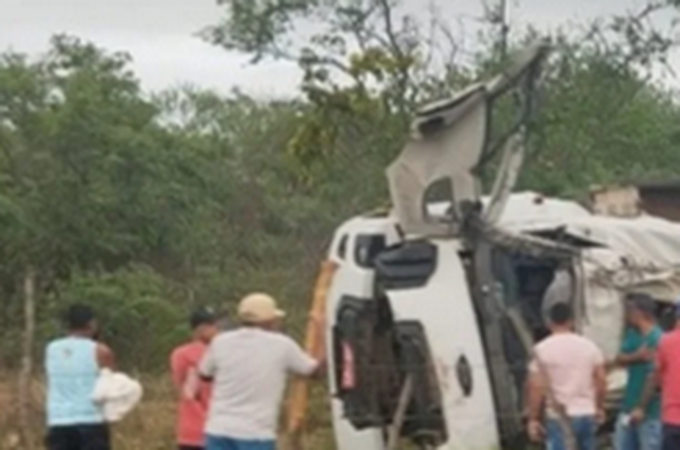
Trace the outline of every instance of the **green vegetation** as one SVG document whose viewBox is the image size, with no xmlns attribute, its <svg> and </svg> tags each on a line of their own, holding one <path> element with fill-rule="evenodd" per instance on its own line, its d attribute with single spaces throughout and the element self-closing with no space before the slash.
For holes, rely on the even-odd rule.
<svg viewBox="0 0 680 450">
<path fill-rule="evenodd" d="M 112 53 L 71 36 L 55 36 L 41 58 L 6 52 L 0 60 L 0 365 L 17 369 L 23 352 L 39 362 L 43 342 L 57 332 L 57 313 L 72 300 L 91 303 L 102 313 L 105 339 L 116 349 L 126 369 L 148 372 L 164 370 L 169 349 L 185 334 L 184 315 L 196 304 L 210 304 L 227 310 L 248 290 L 267 290 L 278 297 L 291 312 L 292 332 L 300 333 L 317 265 L 336 225 L 348 217 L 388 203 L 383 168 L 399 152 L 413 108 L 426 100 L 439 97 L 497 68 L 505 58 L 494 13 L 478 41 L 477 52 L 465 58 L 452 30 L 438 20 L 421 22 L 388 0 L 223 0 L 224 19 L 203 31 L 203 38 L 224 48 L 249 53 L 256 64 L 268 58 L 287 58 L 303 68 L 297 99 L 258 99 L 237 93 L 228 96 L 195 88 L 163 92 L 143 92 L 126 55 Z M 640 11 L 600 20 L 580 29 L 547 33 L 518 29 L 507 44 L 511 50 L 534 38 L 548 38 L 556 48 L 546 72 L 543 113 L 535 128 L 521 187 L 556 195 L 579 196 L 592 184 L 631 179 L 673 177 L 680 164 L 680 106 L 674 92 L 652 80 L 651 74 L 664 66 L 673 44 L 673 32 L 654 29 L 648 19 L 657 14 L 674 15 L 676 5 L 659 1 Z M 295 39 L 301 21 L 315 21 L 316 35 Z M 25 358 L 24 373 L 32 371 Z"/>
</svg>

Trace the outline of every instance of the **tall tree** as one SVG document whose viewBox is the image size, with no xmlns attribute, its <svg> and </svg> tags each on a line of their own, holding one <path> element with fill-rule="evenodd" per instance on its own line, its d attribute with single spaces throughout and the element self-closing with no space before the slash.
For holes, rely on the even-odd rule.
<svg viewBox="0 0 680 450">
<path fill-rule="evenodd" d="M 345 161 L 365 167 L 383 167 L 394 155 L 404 137 L 411 112 L 423 100 L 444 95 L 481 76 L 497 70 L 502 61 L 503 46 L 499 46 L 496 29 L 483 33 L 482 49 L 471 62 L 458 58 L 462 45 L 449 25 L 438 19 L 436 9 L 432 9 L 431 20 L 424 23 L 406 10 L 399 0 L 301 0 L 292 2 L 224 0 L 220 2 L 225 12 L 224 20 L 206 30 L 204 36 L 215 45 L 251 54 L 255 64 L 268 57 L 296 60 L 303 70 L 301 85 L 307 104 L 289 148 L 310 176 L 314 176 L 314 167 L 324 162 L 340 171 Z M 555 55 L 548 68 L 545 119 L 538 127 L 540 152 L 535 151 L 539 169 L 525 177 L 525 185 L 557 191 L 547 162 L 564 157 L 556 140 L 548 141 L 546 136 L 556 136 L 563 130 L 573 136 L 618 128 L 617 117 L 642 96 L 659 100 L 664 95 L 652 86 L 650 73 L 666 63 L 669 50 L 674 46 L 674 20 L 668 18 L 669 29 L 659 28 L 656 18 L 673 16 L 678 5 L 674 0 L 651 0 L 639 9 L 597 19 L 580 29 L 540 33 L 533 30 L 514 30 L 509 47 L 515 47 L 531 39 L 548 38 L 555 44 Z M 568 191 L 600 177 L 595 159 L 591 170 L 577 172 L 584 176 L 558 185 Z M 365 180 L 373 180 L 378 171 L 362 172 Z M 583 153 L 574 149 L 569 158 L 582 160 Z M 498 25 L 496 15 L 487 18 L 492 28 Z M 667 105 L 655 104 L 652 108 L 669 111 Z M 599 122 L 596 127 L 585 126 L 586 120 Z M 626 175 L 616 168 L 610 177 Z M 584 107 L 584 96 L 588 97 L 589 110 Z M 306 35 L 302 28 L 314 30 Z"/>
<path fill-rule="evenodd" d="M 202 168 L 210 166 L 197 155 L 179 150 L 180 141 L 157 123 L 158 109 L 143 97 L 138 82 L 128 68 L 129 58 L 123 54 L 110 54 L 92 45 L 68 36 L 57 36 L 52 40 L 49 52 L 36 61 L 11 53 L 0 55 L 0 229 L 0 256 L 3 262 L 0 278 L 5 324 L 11 324 L 12 312 L 20 312 L 19 304 L 23 301 L 25 321 L 23 380 L 30 380 L 34 319 L 40 312 L 35 310 L 60 281 L 68 279 L 75 270 L 95 271 L 114 270 L 135 259 L 139 261 L 176 258 L 177 238 L 190 228 L 197 188 L 202 185 Z M 27 383 L 23 383 L 22 398 L 29 399 Z"/>
</svg>

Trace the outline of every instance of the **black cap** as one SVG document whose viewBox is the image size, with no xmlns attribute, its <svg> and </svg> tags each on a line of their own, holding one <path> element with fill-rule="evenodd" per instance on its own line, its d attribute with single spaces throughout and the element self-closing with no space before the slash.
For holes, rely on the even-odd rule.
<svg viewBox="0 0 680 450">
<path fill-rule="evenodd" d="M 193 312 L 190 318 L 190 325 L 192 329 L 194 329 L 202 325 L 212 325 L 217 323 L 218 319 L 216 315 L 212 308 L 204 307 L 198 309 Z"/>
<path fill-rule="evenodd" d="M 652 315 L 656 314 L 657 310 L 657 306 L 656 303 L 652 297 L 646 294 L 638 293 L 633 294 L 629 294 L 627 298 L 629 307 L 642 312 Z"/>
</svg>

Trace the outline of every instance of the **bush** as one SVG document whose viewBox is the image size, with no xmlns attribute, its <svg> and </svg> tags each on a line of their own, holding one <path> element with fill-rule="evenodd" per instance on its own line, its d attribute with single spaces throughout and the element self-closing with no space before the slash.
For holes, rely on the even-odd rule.
<svg viewBox="0 0 680 450">
<path fill-rule="evenodd" d="M 188 330 L 185 324 L 187 314 L 167 280 L 150 268 L 143 266 L 134 266 L 111 273 L 99 274 L 77 274 L 68 282 L 57 288 L 58 295 L 53 296 L 42 309 L 42 313 L 50 317 L 42 317 L 41 343 L 62 333 L 60 319 L 66 304 L 78 303 L 90 305 L 96 312 L 101 331 L 101 339 L 112 347 L 122 365 L 144 371 L 165 370 L 169 353 L 176 344 L 186 338 Z"/>
</svg>

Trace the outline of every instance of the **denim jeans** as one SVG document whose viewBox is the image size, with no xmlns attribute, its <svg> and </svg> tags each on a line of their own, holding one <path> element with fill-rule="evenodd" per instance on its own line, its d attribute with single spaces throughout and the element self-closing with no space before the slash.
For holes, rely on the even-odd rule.
<svg viewBox="0 0 680 450">
<path fill-rule="evenodd" d="M 276 443 L 273 441 L 245 440 L 233 439 L 228 437 L 207 435 L 206 440 L 205 450 L 276 450 Z"/>
<path fill-rule="evenodd" d="M 571 422 L 571 428 L 575 436 L 576 444 L 578 450 L 595 450 L 596 446 L 596 434 L 597 426 L 595 417 L 591 416 L 584 416 L 580 417 L 574 417 L 570 418 Z M 547 440 L 547 446 L 548 450 L 566 450 L 566 447 L 562 430 L 560 423 L 557 419 L 549 419 L 546 424 Z"/>
<path fill-rule="evenodd" d="M 680 426 L 676 425 L 667 424 L 663 423 L 662 440 L 662 450 L 675 450 L 680 449 Z"/>
<path fill-rule="evenodd" d="M 617 420 L 614 437 L 614 442 L 615 450 L 660 450 L 661 440 L 661 430 L 662 428 L 660 420 L 654 419 L 648 419 L 640 424 L 634 424 L 626 423 L 626 418 L 622 415 Z"/>
</svg>

